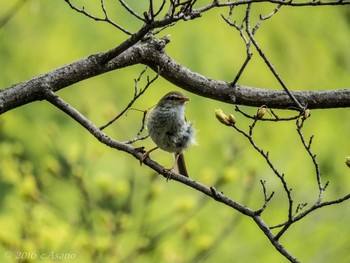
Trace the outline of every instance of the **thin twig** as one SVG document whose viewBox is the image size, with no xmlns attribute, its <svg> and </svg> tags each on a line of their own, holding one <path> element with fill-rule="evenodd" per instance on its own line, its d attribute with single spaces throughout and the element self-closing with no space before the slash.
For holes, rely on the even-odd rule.
<svg viewBox="0 0 350 263">
<path fill-rule="evenodd" d="M 280 0 L 264 0 L 265 3 L 268 3 L 279 4 L 283 6 L 290 6 L 294 7 L 307 6 L 333 6 L 350 5 L 350 1 L 339 0 L 337 1 L 323 1 L 319 0 L 315 1 L 316 0 L 302 1 L 298 2 L 289 0 L 290 1 Z M 231 1 L 221 2 L 218 0 L 213 0 L 212 2 L 208 4 L 197 9 L 196 11 L 201 12 L 205 12 L 214 8 L 219 7 L 229 7 L 234 5 L 236 6 L 249 4 L 258 2 L 255 0 L 251 0 Z"/>
<path fill-rule="evenodd" d="M 302 143 L 309 156 L 310 156 L 314 165 L 315 169 L 316 178 L 319 191 L 319 196 L 316 202 L 318 204 L 322 202 L 323 194 L 325 190 L 328 185 L 328 182 L 326 182 L 325 186 L 323 186 L 320 169 L 319 165 L 317 161 L 316 156 L 311 150 L 311 146 L 314 136 L 311 136 L 308 143 L 306 143 L 302 130 L 306 118 L 298 118 L 296 122 L 297 130 L 298 133 Z"/>
<path fill-rule="evenodd" d="M 288 199 L 288 218 L 291 222 L 292 219 L 293 205 L 292 189 L 290 189 L 285 179 L 284 174 L 281 174 L 276 168 L 270 159 L 269 154 L 269 152 L 266 152 L 259 147 L 255 142 L 252 136 L 253 134 L 253 130 L 258 120 L 259 119 L 255 119 L 249 129 L 249 133 L 247 133 L 241 129 L 235 124 L 232 125 L 233 128 L 240 133 L 246 137 L 255 150 L 264 158 L 268 165 L 281 182 Z"/>
<path fill-rule="evenodd" d="M 277 72 L 272 64 L 262 50 L 256 40 L 254 36 L 254 30 L 256 31 L 259 24 L 259 22 L 256 26 L 253 30 L 253 32 L 250 28 L 250 20 L 251 4 L 247 4 L 246 15 L 246 31 L 249 36 L 251 41 L 260 55 L 263 59 L 268 67 L 290 98 L 294 103 L 300 111 L 304 112 L 305 111 L 305 107 L 301 105 L 294 95 L 290 92 L 288 88 L 282 79 Z M 261 17 L 261 21 L 265 18 L 265 20 L 269 18 L 278 11 L 279 7 L 275 9 L 274 9 L 271 15 L 265 16 L 267 17 Z"/>
<path fill-rule="evenodd" d="M 269 196 L 267 196 L 266 181 L 264 180 L 260 180 L 261 185 L 262 185 L 264 197 L 264 203 L 263 205 L 259 210 L 255 211 L 256 215 L 261 215 L 262 213 L 266 208 L 268 203 L 272 198 L 274 196 L 274 192 L 273 190 Z"/>
<path fill-rule="evenodd" d="M 144 130 L 146 125 L 146 118 L 148 111 L 149 110 L 142 111 L 143 113 L 143 117 L 141 123 L 141 127 L 138 132 L 135 138 L 129 140 L 122 143 L 128 144 L 131 144 L 137 141 L 146 139 L 150 136 L 149 135 L 141 136 L 141 134 Z M 130 110 L 132 109 L 131 107 Z"/>
<path fill-rule="evenodd" d="M 256 32 L 259 28 L 262 22 L 269 19 L 280 9 L 282 5 L 280 3 L 271 13 L 265 16 L 260 15 L 259 19 L 257 23 L 254 27 L 252 31 L 252 33 L 254 36 Z"/>
<path fill-rule="evenodd" d="M 149 14 L 150 20 L 151 22 L 155 20 L 155 18 L 153 6 L 153 0 L 149 0 Z"/>
<path fill-rule="evenodd" d="M 125 1 L 121 0 L 119 0 L 120 4 L 133 16 L 142 21 L 145 22 L 145 19 L 134 11 L 130 6 L 125 3 Z"/>
<path fill-rule="evenodd" d="M 236 75 L 234 79 L 231 84 L 233 86 L 235 86 L 243 72 L 248 64 L 248 63 L 252 57 L 253 54 L 250 49 L 250 40 L 248 40 L 244 34 L 244 29 L 243 31 L 244 26 L 244 22 L 246 18 L 243 19 L 241 24 L 242 25 L 238 26 L 236 21 L 232 22 L 231 19 L 233 12 L 235 6 L 231 6 L 230 9 L 228 17 L 226 18 L 222 15 L 221 14 L 222 17 L 226 22 L 228 24 L 236 29 L 240 34 L 240 35 L 244 42 L 246 47 L 246 58 L 240 69 Z"/>
<path fill-rule="evenodd" d="M 91 14 L 86 11 L 84 7 L 80 9 L 73 5 L 70 1 L 71 0 L 64 0 L 71 8 L 79 13 L 83 14 L 88 17 L 96 21 L 101 22 L 106 22 L 112 25 L 117 28 L 121 31 L 128 35 L 132 35 L 132 32 L 129 31 L 118 24 L 109 18 L 104 4 L 104 0 L 101 0 L 101 7 L 105 16 L 104 18 L 100 18 Z"/>
<path fill-rule="evenodd" d="M 156 18 L 158 16 L 163 9 L 165 5 L 166 1 L 167 0 L 163 0 L 163 1 L 159 9 L 154 15 Z"/>
<path fill-rule="evenodd" d="M 132 99 L 128 104 L 116 117 L 111 120 L 106 124 L 100 127 L 100 130 L 102 130 L 109 126 L 122 116 L 125 113 L 129 110 L 134 103 L 150 86 L 159 76 L 159 70 L 156 75 L 153 79 L 150 80 L 148 76 L 147 79 L 147 83 L 143 89 L 138 90 L 138 88 L 137 86 L 140 79 L 147 69 L 147 67 L 143 70 L 142 70 L 138 78 L 139 79 L 134 80 L 135 82 L 135 90 L 134 95 Z"/>
<path fill-rule="evenodd" d="M 269 118 L 265 117 L 258 119 L 261 121 L 275 122 L 284 121 L 288 121 L 295 120 L 299 118 L 300 118 L 300 114 L 294 115 L 296 116 L 281 118 L 283 117 L 279 117 L 272 109 L 268 108 L 269 112 L 273 115 L 273 118 Z M 247 118 L 254 120 L 258 117 L 255 115 L 250 115 L 244 112 L 236 105 L 234 110 L 240 113 Z"/>
</svg>

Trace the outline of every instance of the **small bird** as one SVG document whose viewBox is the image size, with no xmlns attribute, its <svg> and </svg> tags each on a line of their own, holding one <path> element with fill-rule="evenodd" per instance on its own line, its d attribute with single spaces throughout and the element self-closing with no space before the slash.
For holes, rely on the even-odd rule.
<svg viewBox="0 0 350 263">
<path fill-rule="evenodd" d="M 150 153 L 158 148 L 171 153 L 175 153 L 175 161 L 173 167 L 167 169 L 169 172 L 169 179 L 176 165 L 176 163 L 180 174 L 184 176 L 189 177 L 186 167 L 183 153 L 191 144 L 195 144 L 195 139 L 194 137 L 195 131 L 192 123 L 187 123 L 185 116 L 185 103 L 190 100 L 182 93 L 177 91 L 173 91 L 163 96 L 156 106 L 150 113 L 148 118 L 147 127 L 150 136 L 157 146 L 145 153 L 141 160 L 141 162 L 148 157 Z"/>
</svg>

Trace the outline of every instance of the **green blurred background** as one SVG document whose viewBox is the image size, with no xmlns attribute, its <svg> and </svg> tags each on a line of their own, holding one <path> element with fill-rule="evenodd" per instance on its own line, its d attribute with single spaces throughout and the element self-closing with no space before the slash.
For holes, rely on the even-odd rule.
<svg viewBox="0 0 350 263">
<path fill-rule="evenodd" d="M 173 181 L 168 182 L 130 156 L 102 145 L 77 123 L 43 100 L 8 112 L 0 117 L 0 262 L 264 262 L 288 262 L 273 247 L 253 222 L 235 211 Z M 0 31 L 0 88 L 2 89 L 86 56 L 113 48 L 127 37 L 108 24 L 94 21 L 71 10 L 64 1 L 27 0 L 18 12 Z M 341 89 L 350 87 L 350 7 L 336 7 L 312 7 L 298 8 L 284 7 L 269 20 L 263 23 L 256 35 L 258 42 L 291 90 Z M 262 217 L 270 226 L 285 221 L 287 210 L 287 200 L 279 182 L 263 160 L 237 132 L 222 125 L 215 119 L 214 108 L 221 108 L 227 113 L 235 113 L 239 127 L 246 129 L 251 122 L 233 111 L 235 107 L 187 93 L 191 100 L 187 108 L 187 118 L 196 124 L 198 145 L 188 150 L 186 156 L 190 174 L 194 179 L 209 186 L 216 184 L 226 195 L 257 210 L 262 205 L 263 196 L 259 180 L 265 180 L 269 192 L 277 192 Z M 211 78 L 231 81 L 245 59 L 245 47 L 237 32 L 225 24 L 220 14 L 228 15 L 228 9 L 218 9 L 205 13 L 201 19 L 180 23 L 161 32 L 159 36 L 170 34 L 172 42 L 165 48 L 168 54 L 187 67 Z M 349 228 L 350 202 L 316 211 L 293 226 L 281 239 L 282 244 L 295 256 L 303 262 L 350 262 Z M 305 136 L 315 135 L 313 150 L 317 154 L 324 181 L 331 181 L 324 199 L 338 198 L 350 192 L 350 173 L 343 160 L 350 154 L 349 132 L 350 128 L 349 109 L 313 110 L 304 130 Z M 299 142 L 294 122 L 284 123 L 259 123 L 255 131 L 256 142 L 264 149 L 270 151 L 271 158 L 279 170 L 284 173 L 293 191 L 295 203 L 313 203 L 318 195 L 313 165 Z M 106 123 L 122 110 L 133 96 L 135 79 L 144 67 L 140 65 L 112 72 L 79 83 L 57 92 L 98 126 Z M 239 82 L 244 85 L 273 89 L 281 88 L 256 52 Z M 139 129 L 142 116 L 138 111 L 131 111 L 104 131 L 111 137 L 123 141 L 133 138 Z M 156 103 L 164 93 L 178 88 L 160 78 L 133 107 L 146 110 Z M 105 4 L 111 16 L 123 26 L 134 32 L 141 25 L 119 6 L 117 1 L 108 0 Z M 168 168 L 173 160 L 170 154 L 156 150 L 151 157 Z M 267 15 L 275 6 L 267 4 L 253 5 L 254 22 L 260 13 Z M 101 16 L 99 2 L 75 1 L 80 6 L 85 5 L 87 11 Z M 0 19 L 15 4 L 11 1 L 1 0 Z M 155 145 L 148 139 L 134 144 L 149 149 Z M 128 2 L 140 12 L 146 9 L 146 3 Z M 245 13 L 244 6 L 235 10 L 238 20 Z M 240 107 L 247 112 L 254 115 L 256 108 Z M 155 73 L 149 70 L 145 73 L 152 77 Z M 289 113 L 278 111 L 283 117 Z"/>
</svg>

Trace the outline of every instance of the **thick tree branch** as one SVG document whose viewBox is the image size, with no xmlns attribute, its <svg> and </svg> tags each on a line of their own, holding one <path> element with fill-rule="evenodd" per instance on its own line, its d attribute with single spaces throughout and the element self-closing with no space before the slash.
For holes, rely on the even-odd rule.
<svg viewBox="0 0 350 263">
<path fill-rule="evenodd" d="M 308 6 L 334 6 L 349 5 L 350 3 L 349 1 L 342 0 L 334 1 L 323 1 L 319 0 L 315 1 L 314 0 L 306 1 L 295 1 L 291 0 L 287 1 L 283 0 L 259 0 L 261 1 L 254 0 L 230 1 L 226 1 L 221 2 L 218 0 L 213 0 L 212 3 L 197 9 L 198 12 L 204 12 L 213 8 L 214 7 L 236 6 L 259 2 L 279 4 L 285 6 L 299 7 Z"/>
<path fill-rule="evenodd" d="M 102 143 L 110 147 L 118 150 L 123 151 L 135 157 L 136 159 L 140 160 L 143 156 L 144 151 L 129 144 L 119 142 L 109 137 L 104 133 L 83 115 L 78 111 L 72 107 L 53 92 L 47 89 L 43 94 L 43 95 L 47 101 L 54 105 L 80 124 L 87 130 L 97 139 Z M 255 216 L 255 212 L 249 208 L 242 205 L 225 196 L 225 195 L 219 192 L 215 191 L 215 197 L 212 189 L 201 184 L 189 178 L 183 176 L 179 174 L 173 173 L 171 179 L 180 182 L 189 186 L 211 197 L 215 198 L 216 201 L 223 203 L 229 206 L 242 213 L 251 217 Z M 163 167 L 149 158 L 147 158 L 142 162 L 166 178 L 169 176 L 168 171 Z"/>
<path fill-rule="evenodd" d="M 157 72 L 163 77 L 179 87 L 196 94 L 216 100 L 232 104 L 252 106 L 258 106 L 265 105 L 270 108 L 290 109 L 294 107 L 294 103 L 284 91 L 280 90 L 270 90 L 239 85 L 232 86 L 229 82 L 211 79 L 190 70 L 175 61 L 165 53 L 164 48 L 170 40 L 166 37 L 159 39 L 152 36 L 128 48 L 123 52 L 120 47 L 120 54 L 113 58 L 112 54 L 117 54 L 116 49 L 101 53 L 95 54 L 46 73 L 36 76 L 31 79 L 9 87 L 0 92 L 0 114 L 4 112 L 31 102 L 44 99 L 43 94 L 45 90 L 49 89 L 55 92 L 66 87 L 83 80 L 88 79 L 106 72 L 141 63 L 149 66 Z M 350 107 L 350 89 L 345 89 L 341 90 L 317 91 L 290 91 L 293 95 L 301 104 L 310 109 L 317 108 L 329 108 Z"/>
<path fill-rule="evenodd" d="M 158 10 L 150 0 L 148 13 L 144 12 L 142 17 L 132 10 L 123 0 L 118 1 L 133 16 L 145 23 L 135 35 L 110 19 L 104 5 L 104 0 L 100 2 L 105 18 L 100 18 L 86 12 L 84 8 L 79 9 L 72 5 L 69 0 L 65 0 L 71 8 L 95 20 L 109 23 L 131 36 L 118 46 L 106 52 L 98 53 L 12 86 L 0 91 L 0 114 L 15 108 L 37 100 L 46 100 L 64 112 L 81 125 L 103 144 L 131 155 L 140 160 L 143 156 L 143 148 L 136 148 L 129 144 L 136 141 L 138 137 L 127 142 L 120 142 L 109 137 L 102 132 L 103 127 L 99 128 L 67 103 L 57 96 L 55 92 L 83 80 L 88 79 L 106 72 L 137 64 L 144 64 L 151 68 L 158 74 L 172 83 L 184 89 L 201 96 L 232 104 L 240 105 L 255 106 L 260 109 L 270 108 L 273 118 L 263 118 L 264 113 L 253 116 L 254 121 L 247 133 L 235 126 L 234 122 L 229 124 L 245 136 L 256 150 L 266 159 L 267 163 L 281 181 L 288 198 L 288 220 L 276 227 L 283 227 L 276 235 L 271 232 L 272 227 L 268 226 L 261 217 L 273 193 L 268 196 L 264 181 L 261 181 L 264 197 L 264 203 L 261 209 L 255 211 L 231 199 L 213 187 L 208 187 L 178 174 L 172 174 L 172 179 L 196 190 L 220 202 L 253 219 L 275 248 L 291 262 L 300 262 L 279 243 L 280 238 L 292 224 L 301 219 L 313 211 L 321 207 L 336 204 L 350 199 L 350 194 L 333 201 L 322 202 L 323 193 L 328 183 L 323 186 L 316 157 L 310 149 L 312 136 L 308 144 L 302 133 L 302 125 L 308 109 L 317 108 L 327 108 L 350 107 L 350 89 L 322 91 L 293 91 L 285 85 L 255 40 L 254 34 L 262 21 L 268 19 L 283 5 L 293 6 L 314 5 L 344 5 L 350 2 L 341 0 L 332 2 L 316 1 L 298 2 L 279 0 L 265 0 L 261 2 L 279 3 L 278 7 L 266 17 L 262 16 L 254 28 L 250 30 L 250 20 L 249 16 L 251 3 L 257 0 L 249 0 L 220 2 L 216 0 L 200 8 L 194 9 L 195 0 L 183 1 L 172 1 L 168 12 L 161 18 L 166 1 L 164 0 Z M 177 21 L 197 18 L 204 12 L 215 7 L 231 7 L 229 17 L 225 20 L 228 24 L 238 29 L 247 47 L 247 58 L 234 82 L 210 79 L 189 69 L 178 63 L 166 54 L 165 47 L 170 41 L 168 37 L 160 39 L 154 37 L 151 33 L 156 34 L 155 29 L 161 30 L 176 23 Z M 294 202 L 289 188 L 283 174 L 277 171 L 269 157 L 269 153 L 262 150 L 253 140 L 253 130 L 258 120 L 275 121 L 285 120 L 273 113 L 272 108 L 291 109 L 302 111 L 297 113 L 299 117 L 304 119 L 297 120 L 297 127 L 303 146 L 309 154 L 315 166 L 319 191 L 319 198 L 312 207 L 299 214 L 307 203 L 299 204 L 294 215 L 293 211 Z M 251 57 L 250 44 L 253 43 L 265 63 L 272 71 L 284 90 L 271 90 L 238 85 L 239 77 Z M 230 20 L 234 6 L 247 4 L 246 29 L 249 40 L 243 34 L 243 26 L 239 27 L 236 23 Z M 163 167 L 149 158 L 143 162 L 152 169 L 165 177 L 169 176 Z M 134 98 L 120 115 L 114 119 L 118 119 L 144 91 L 148 86 L 138 92 L 136 80 Z M 87 200 L 87 196 L 81 182 L 77 182 Z M 145 113 L 140 131 L 144 128 Z M 153 82 L 149 80 L 147 86 Z M 292 117 L 287 120 L 296 119 Z"/>
<path fill-rule="evenodd" d="M 177 181 L 202 193 L 214 199 L 218 202 L 222 203 L 253 219 L 258 226 L 264 233 L 276 249 L 289 260 L 296 263 L 300 262 L 284 248 L 275 237 L 268 226 L 261 217 L 259 211 L 258 213 L 251 209 L 237 202 L 226 196 L 221 192 L 217 191 L 214 187 L 208 187 L 191 179 L 175 173 L 173 173 L 171 179 Z M 87 130 L 97 139 L 102 143 L 110 147 L 127 153 L 139 160 L 143 157 L 143 149 L 137 148 L 125 143 L 119 142 L 109 137 L 105 134 L 83 115 L 59 97 L 51 90 L 47 89 L 43 94 L 45 99 L 71 117 Z M 151 159 L 147 158 L 142 162 L 166 178 L 168 177 L 168 172 L 160 165 Z"/>
</svg>

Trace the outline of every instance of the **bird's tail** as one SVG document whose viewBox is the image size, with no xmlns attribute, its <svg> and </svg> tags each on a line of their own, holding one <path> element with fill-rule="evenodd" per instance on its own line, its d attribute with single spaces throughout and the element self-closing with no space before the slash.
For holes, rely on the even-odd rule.
<svg viewBox="0 0 350 263">
<path fill-rule="evenodd" d="M 179 173 L 184 176 L 189 177 L 186 166 L 185 162 L 184 155 L 183 153 L 180 153 L 177 158 L 177 165 Z"/>
</svg>

